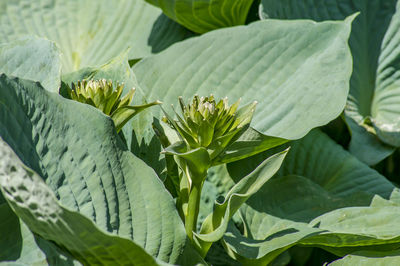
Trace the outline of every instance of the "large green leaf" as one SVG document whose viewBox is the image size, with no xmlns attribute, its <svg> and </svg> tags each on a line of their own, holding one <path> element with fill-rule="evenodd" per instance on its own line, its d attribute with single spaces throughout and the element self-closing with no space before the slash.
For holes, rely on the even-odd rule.
<svg viewBox="0 0 400 266">
<path fill-rule="evenodd" d="M 317 23 L 310 21 L 266 21 L 256 22 L 249 25 L 217 30 L 205 34 L 176 44 L 157 55 L 146 58 L 134 66 L 133 70 L 141 87 L 149 100 L 159 99 L 166 104 L 177 104 L 178 95 L 190 99 L 194 94 L 205 95 L 212 93 L 218 98 L 228 96 L 230 101 L 234 101 L 241 97 L 244 104 L 255 100 L 259 101 L 253 120 L 253 127 L 264 134 L 289 139 L 295 139 L 304 136 L 311 128 L 325 124 L 340 114 L 343 109 L 346 100 L 351 72 L 351 57 L 347 44 L 347 39 L 350 32 L 352 17 L 343 22 L 329 22 Z"/>
<path fill-rule="evenodd" d="M 260 192 L 254 195 L 240 210 L 245 226 L 246 236 L 241 235 L 233 226 L 230 232 L 225 235 L 224 239 L 229 248 L 242 259 L 244 263 L 252 263 L 264 265 L 272 260 L 283 251 L 296 244 L 323 247 L 331 252 L 341 255 L 368 247 L 378 249 L 392 249 L 400 245 L 400 231 L 396 225 L 399 221 L 400 206 L 394 199 L 398 192 L 396 188 L 382 176 L 359 161 L 319 131 L 314 130 L 304 138 L 287 145 L 292 147 L 282 166 L 274 178 L 265 185 Z M 274 149 L 249 159 L 243 160 L 229 165 L 228 170 L 232 178 L 236 181 L 266 157 L 274 153 Z"/>
<path fill-rule="evenodd" d="M 128 59 L 128 51 L 126 50 L 121 53 L 114 58 L 102 65 L 97 67 L 86 67 L 81 69 L 77 71 L 71 72 L 62 76 L 62 82 L 72 88 L 72 83 L 76 83 L 77 81 L 94 79 L 95 80 L 104 79 L 111 80 L 116 83 L 124 83 L 124 88 L 123 95 L 130 91 L 133 88 L 137 87 L 134 76 L 129 66 Z"/>
<path fill-rule="evenodd" d="M 185 257 L 184 248 L 189 252 L 186 235 L 172 199 L 152 169 L 130 152 L 115 131 L 112 120 L 91 106 L 68 100 L 58 95 L 45 91 L 39 84 L 19 79 L 11 79 L 3 74 L 0 78 L 0 135 L 12 148 L 26 165 L 40 175 L 54 192 L 61 205 L 79 212 L 92 220 L 101 229 L 125 238 L 132 239 L 150 254 L 161 260 L 174 263 Z M 196 260 L 196 256 L 191 255 L 191 259 Z"/>
<path fill-rule="evenodd" d="M 70 1 L 56 0 L 39 0 L 34 2 L 21 0 L 8 0 L 0 2 L 0 37 L 3 41 L 12 40 L 19 36 L 28 34 L 45 37 L 56 42 L 63 53 L 62 62 L 64 73 L 84 67 L 103 64 L 127 48 L 131 48 L 129 55 L 130 59 L 141 58 L 164 49 L 174 42 L 184 39 L 188 34 L 185 29 L 161 14 L 160 10 L 140 0 L 74 0 Z"/>
<path fill-rule="evenodd" d="M 0 221 L 0 230 L 1 234 L 0 243 L 0 261 L 12 261 L 23 264 L 28 265 L 81 265 L 80 263 L 68 254 L 64 252 L 53 243 L 33 234 L 28 228 L 13 212 L 7 203 L 0 204 L 0 217 L 3 217 Z"/>
<path fill-rule="evenodd" d="M 351 78 L 349 96 L 345 111 L 352 133 L 352 141 L 349 149 L 359 158 L 369 164 L 375 164 L 390 154 L 395 149 L 382 143 L 400 147 L 400 124 L 399 119 L 400 105 L 398 100 L 400 96 L 399 65 L 400 52 L 398 48 L 400 44 L 400 33 L 398 29 L 400 24 L 400 1 L 394 0 L 385 1 L 375 0 L 350 1 L 346 0 L 306 1 L 286 0 L 282 1 L 262 0 L 261 13 L 264 18 L 295 19 L 302 19 L 306 18 L 319 21 L 335 19 L 342 19 L 355 12 L 360 11 L 360 15 L 355 19 L 349 42 L 353 57 L 353 74 Z M 375 140 L 378 135 L 380 142 Z M 365 129 L 358 129 L 359 125 Z M 370 122 L 366 122 L 366 117 Z"/>
<path fill-rule="evenodd" d="M 36 37 L 25 37 L 9 43 L 0 43 L 0 72 L 9 75 L 17 76 L 21 78 L 39 81 L 46 90 L 57 92 L 60 86 L 61 66 L 60 53 L 55 44 L 48 40 Z"/>
<path fill-rule="evenodd" d="M 335 266 L 351 266 L 355 265 L 372 266 L 396 266 L 400 264 L 400 251 L 393 251 L 391 252 L 357 252 L 353 254 L 348 255 L 341 259 L 334 261 L 328 265 Z"/>
<path fill-rule="evenodd" d="M 201 33 L 224 27 L 239 25 L 243 25 L 246 21 L 247 15 L 254 0 L 205 0 L 201 1 L 189 0 L 145 0 L 159 7 L 164 11 L 166 15 L 194 32 Z"/>
<path fill-rule="evenodd" d="M 24 221 L 31 230 L 46 239 L 52 241 L 65 248 L 76 258 L 83 263 L 88 265 L 93 264 L 104 264 L 108 263 L 142 265 L 158 265 L 155 261 L 142 247 L 127 239 L 107 234 L 99 230 L 92 221 L 77 212 L 74 212 L 60 206 L 53 192 L 35 172 L 23 165 L 14 152 L 4 141 L 0 140 L 0 152 L 2 160 L 0 166 L 0 188 L 14 212 Z"/>
</svg>

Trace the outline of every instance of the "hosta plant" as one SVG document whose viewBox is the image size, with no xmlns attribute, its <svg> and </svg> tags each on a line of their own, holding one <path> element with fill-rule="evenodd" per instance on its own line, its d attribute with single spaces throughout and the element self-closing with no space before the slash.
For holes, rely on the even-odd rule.
<svg viewBox="0 0 400 266">
<path fill-rule="evenodd" d="M 399 264 L 400 236 L 400 193 L 398 188 L 396 100 L 397 83 L 398 1 L 360 1 L 340 0 L 312 1 L 192 1 L 147 0 L 98 1 L 90 0 L 46 1 L 3 0 L 0 4 L 0 202 L 0 264 L 40 265 L 321 265 L 328 263 L 343 265 Z M 382 163 L 370 167 L 388 156 Z"/>
</svg>

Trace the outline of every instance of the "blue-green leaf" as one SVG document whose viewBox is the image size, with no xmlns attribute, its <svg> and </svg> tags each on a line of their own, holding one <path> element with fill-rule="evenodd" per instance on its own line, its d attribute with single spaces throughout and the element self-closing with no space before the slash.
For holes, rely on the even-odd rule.
<svg viewBox="0 0 400 266">
<path fill-rule="evenodd" d="M 7 43 L 0 43 L 0 73 L 4 73 L 8 75 L 17 76 L 21 78 L 28 79 L 35 81 L 39 81 L 45 89 L 57 93 L 60 87 L 61 65 L 61 55 L 55 43 L 45 39 L 29 36 L 30 37 L 20 38 L 14 41 Z"/>
<path fill-rule="evenodd" d="M 190 33 L 181 26 L 166 17 L 160 10 L 141 0 L 71 0 L 67 1 L 59 0 L 52 1 L 40 0 L 33 2 L 18 0 L 8 0 L 0 2 L 0 37 L 2 41 L 10 41 L 24 35 L 35 35 L 43 37 L 56 42 L 62 53 L 62 72 L 67 73 L 84 67 L 102 65 L 129 47 L 131 48 L 129 55 L 129 59 L 138 59 L 160 51 L 172 44 L 187 37 Z"/>
<path fill-rule="evenodd" d="M 0 135 L 11 147 L 26 165 L 38 174 L 52 190 L 62 206 L 72 211 L 77 211 L 95 222 L 99 229 L 127 239 L 132 239 L 148 253 L 161 260 L 176 263 L 185 257 L 189 250 L 186 235 L 173 200 L 153 170 L 130 152 L 115 131 L 112 120 L 93 107 L 63 98 L 59 95 L 45 91 L 39 84 L 1 75 L 0 80 Z M 196 260 L 196 256 L 191 255 L 191 259 Z"/>
<path fill-rule="evenodd" d="M 352 134 L 350 149 L 358 158 L 371 165 L 375 164 L 391 154 L 395 147 L 400 147 L 400 124 L 399 119 L 400 107 L 399 103 L 400 91 L 400 66 L 399 62 L 400 54 L 400 33 L 398 29 L 400 24 L 400 1 L 396 0 L 384 1 L 379 0 L 345 1 L 340 0 L 310 1 L 285 0 L 281 1 L 262 0 L 260 12 L 263 18 L 284 19 L 312 19 L 317 21 L 332 20 L 340 20 L 353 13 L 360 12 L 359 16 L 354 21 L 349 41 L 353 59 L 353 72 L 350 83 L 350 91 L 345 111 Z M 367 119 L 372 123 L 364 123 Z M 379 142 L 374 138 L 379 137 Z"/>
<path fill-rule="evenodd" d="M 62 250 L 53 243 L 33 234 L 29 229 L 24 222 L 19 219 L 13 212 L 7 203 L 4 203 L 0 205 L 0 215 L 2 218 L 0 221 L 0 230 L 1 234 L 0 243 L 0 262 L 3 261 L 3 265 L 11 262 L 18 263 L 25 265 L 61 265 L 63 266 L 82 265 L 69 254 Z"/>
<path fill-rule="evenodd" d="M 272 20 L 256 22 L 249 25 L 216 30 L 184 41 L 174 45 L 157 55 L 146 58 L 134 65 L 133 70 L 141 87 L 149 101 L 157 99 L 167 105 L 178 103 L 178 96 L 191 99 L 195 93 L 204 96 L 212 94 L 217 98 L 228 97 L 232 103 L 241 97 L 243 104 L 259 100 L 252 122 L 255 129 L 266 135 L 290 139 L 296 139 L 305 135 L 311 128 L 325 124 L 339 115 L 343 110 L 347 97 L 351 72 L 351 57 L 347 43 L 353 17 L 343 21 L 317 23 L 305 20 L 296 22 Z M 160 113 L 153 109 L 155 116 L 159 117 Z"/>
<path fill-rule="evenodd" d="M 244 236 L 232 226 L 230 231 L 224 237 L 224 242 L 243 264 L 253 263 L 257 265 L 264 265 L 270 262 L 282 252 L 294 245 L 304 245 L 324 248 L 331 252 L 342 256 L 348 253 L 368 248 L 373 249 L 390 250 L 400 245 L 400 232 L 395 224 L 399 223 L 400 206 L 397 200 L 398 190 L 385 178 L 358 160 L 339 146 L 318 130 L 314 130 L 302 139 L 285 145 L 291 145 L 291 149 L 277 174 L 256 194 L 240 209 L 245 229 Z M 227 170 L 236 182 L 265 158 L 278 149 L 273 149 L 267 152 L 229 165 Z"/>
</svg>

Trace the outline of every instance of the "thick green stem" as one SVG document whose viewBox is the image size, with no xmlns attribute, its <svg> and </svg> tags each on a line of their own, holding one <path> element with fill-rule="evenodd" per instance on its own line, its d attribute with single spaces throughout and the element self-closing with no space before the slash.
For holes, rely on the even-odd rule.
<svg viewBox="0 0 400 266">
<path fill-rule="evenodd" d="M 185 226 L 186 232 L 189 238 L 193 241 L 193 231 L 195 231 L 196 233 L 197 220 L 199 212 L 200 200 L 202 186 L 203 182 L 202 181 L 199 183 L 192 183 L 191 190 L 189 195 L 188 204 L 187 214 L 185 218 Z"/>
</svg>

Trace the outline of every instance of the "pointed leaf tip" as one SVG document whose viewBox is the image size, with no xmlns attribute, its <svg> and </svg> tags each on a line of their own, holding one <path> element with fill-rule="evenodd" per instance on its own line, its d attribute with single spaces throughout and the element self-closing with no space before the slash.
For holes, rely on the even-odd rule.
<svg viewBox="0 0 400 266">
<path fill-rule="evenodd" d="M 346 17 L 344 21 L 349 24 L 353 24 L 352 23 L 355 19 L 356 18 L 360 15 L 361 12 L 355 12 L 355 13 L 347 17 Z"/>
</svg>

